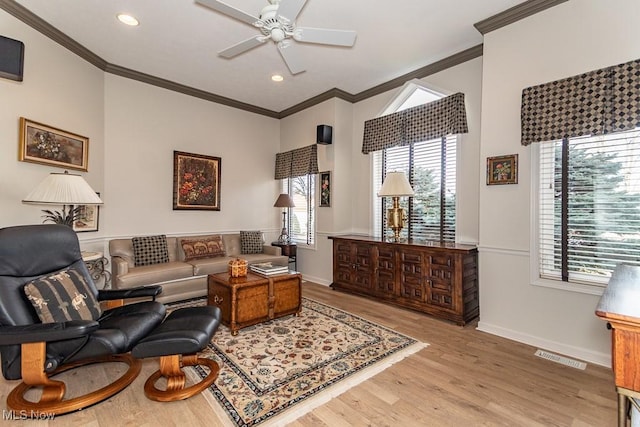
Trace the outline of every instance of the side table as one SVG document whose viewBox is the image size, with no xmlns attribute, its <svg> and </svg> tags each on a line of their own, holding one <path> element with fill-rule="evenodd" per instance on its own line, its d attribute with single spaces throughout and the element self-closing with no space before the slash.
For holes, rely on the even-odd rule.
<svg viewBox="0 0 640 427">
<path fill-rule="evenodd" d="M 288 256 L 289 262 L 294 264 L 294 271 L 297 271 L 297 254 L 296 256 L 297 245 L 294 243 L 282 243 L 277 241 L 271 243 L 272 246 L 276 246 L 281 248 L 282 255 Z"/>
<path fill-rule="evenodd" d="M 111 273 L 105 269 L 105 268 L 108 263 L 108 259 L 104 257 L 102 252 L 81 251 L 83 261 L 88 269 L 89 273 L 94 281 L 104 279 L 104 289 L 109 289 L 111 285 Z"/>
</svg>

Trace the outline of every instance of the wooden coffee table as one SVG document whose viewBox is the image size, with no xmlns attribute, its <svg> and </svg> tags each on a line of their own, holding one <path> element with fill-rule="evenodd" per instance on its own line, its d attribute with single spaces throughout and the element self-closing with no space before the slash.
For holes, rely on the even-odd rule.
<svg viewBox="0 0 640 427">
<path fill-rule="evenodd" d="M 266 277 L 250 273 L 246 277 L 233 278 L 227 273 L 212 274 L 208 276 L 208 304 L 220 307 L 222 314 L 222 323 L 230 328 L 232 335 L 237 335 L 239 329 L 291 314 L 299 315 L 301 308 L 301 274 L 293 272 Z"/>
</svg>

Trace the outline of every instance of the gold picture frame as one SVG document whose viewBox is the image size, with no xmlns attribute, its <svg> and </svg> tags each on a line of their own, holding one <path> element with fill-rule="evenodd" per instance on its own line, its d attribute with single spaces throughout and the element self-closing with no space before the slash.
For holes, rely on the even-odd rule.
<svg viewBox="0 0 640 427">
<path fill-rule="evenodd" d="M 19 153 L 19 160 L 21 161 L 41 164 L 63 168 L 84 171 L 88 171 L 88 152 L 89 138 L 40 123 L 21 117 L 20 122 Z"/>
<path fill-rule="evenodd" d="M 487 157 L 487 167 L 486 184 L 489 185 L 518 184 L 518 154 L 513 154 L 511 155 L 507 155 L 491 157 Z"/>
<path fill-rule="evenodd" d="M 174 151 L 173 199 L 173 210 L 220 210 L 221 170 L 221 158 L 178 151 Z"/>
</svg>

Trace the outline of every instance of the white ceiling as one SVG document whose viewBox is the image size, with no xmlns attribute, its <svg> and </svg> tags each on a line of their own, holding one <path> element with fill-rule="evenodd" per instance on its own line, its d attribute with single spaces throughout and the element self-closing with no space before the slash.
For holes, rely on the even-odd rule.
<svg viewBox="0 0 640 427">
<path fill-rule="evenodd" d="M 297 20 L 298 26 L 352 30 L 357 32 L 356 44 L 351 48 L 298 43 L 306 71 L 296 75 L 291 75 L 272 41 L 232 59 L 218 58 L 217 52 L 257 34 L 258 29 L 196 4 L 190 0 L 17 0 L 15 1 L 110 64 L 147 74 L 187 86 L 277 112 L 281 112 L 306 100 L 335 88 L 354 95 L 482 43 L 482 36 L 472 25 L 522 2 L 518 0 L 395 0 L 386 2 L 366 0 L 308 0 Z M 267 0 L 225 0 L 230 5 L 256 16 L 268 4 Z M 141 22 L 138 27 L 127 27 L 116 20 L 116 14 L 125 12 L 134 15 Z M 283 74 L 284 82 L 274 83 L 270 78 L 273 73 Z"/>
</svg>

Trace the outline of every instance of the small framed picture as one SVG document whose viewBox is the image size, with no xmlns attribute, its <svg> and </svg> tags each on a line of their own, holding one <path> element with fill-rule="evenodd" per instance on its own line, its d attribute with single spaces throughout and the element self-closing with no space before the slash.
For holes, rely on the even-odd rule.
<svg viewBox="0 0 640 427">
<path fill-rule="evenodd" d="M 320 183 L 319 181 L 320 189 L 320 202 L 319 207 L 331 207 L 331 171 L 326 171 L 324 172 L 320 172 Z"/>
<path fill-rule="evenodd" d="M 26 119 L 21 116 L 20 123 L 19 161 L 36 163 L 68 169 L 73 169 L 88 172 L 88 150 L 89 138 Z"/>
<path fill-rule="evenodd" d="M 486 185 L 517 184 L 518 180 L 518 154 L 511 154 L 513 155 L 508 155 L 492 157 L 487 157 L 487 166 Z"/>
<path fill-rule="evenodd" d="M 78 212 L 76 218 L 73 223 L 73 230 L 77 232 L 83 232 L 98 231 L 99 223 L 99 205 L 80 205 L 74 206 Z M 96 192 L 99 197 L 100 193 Z"/>
</svg>

